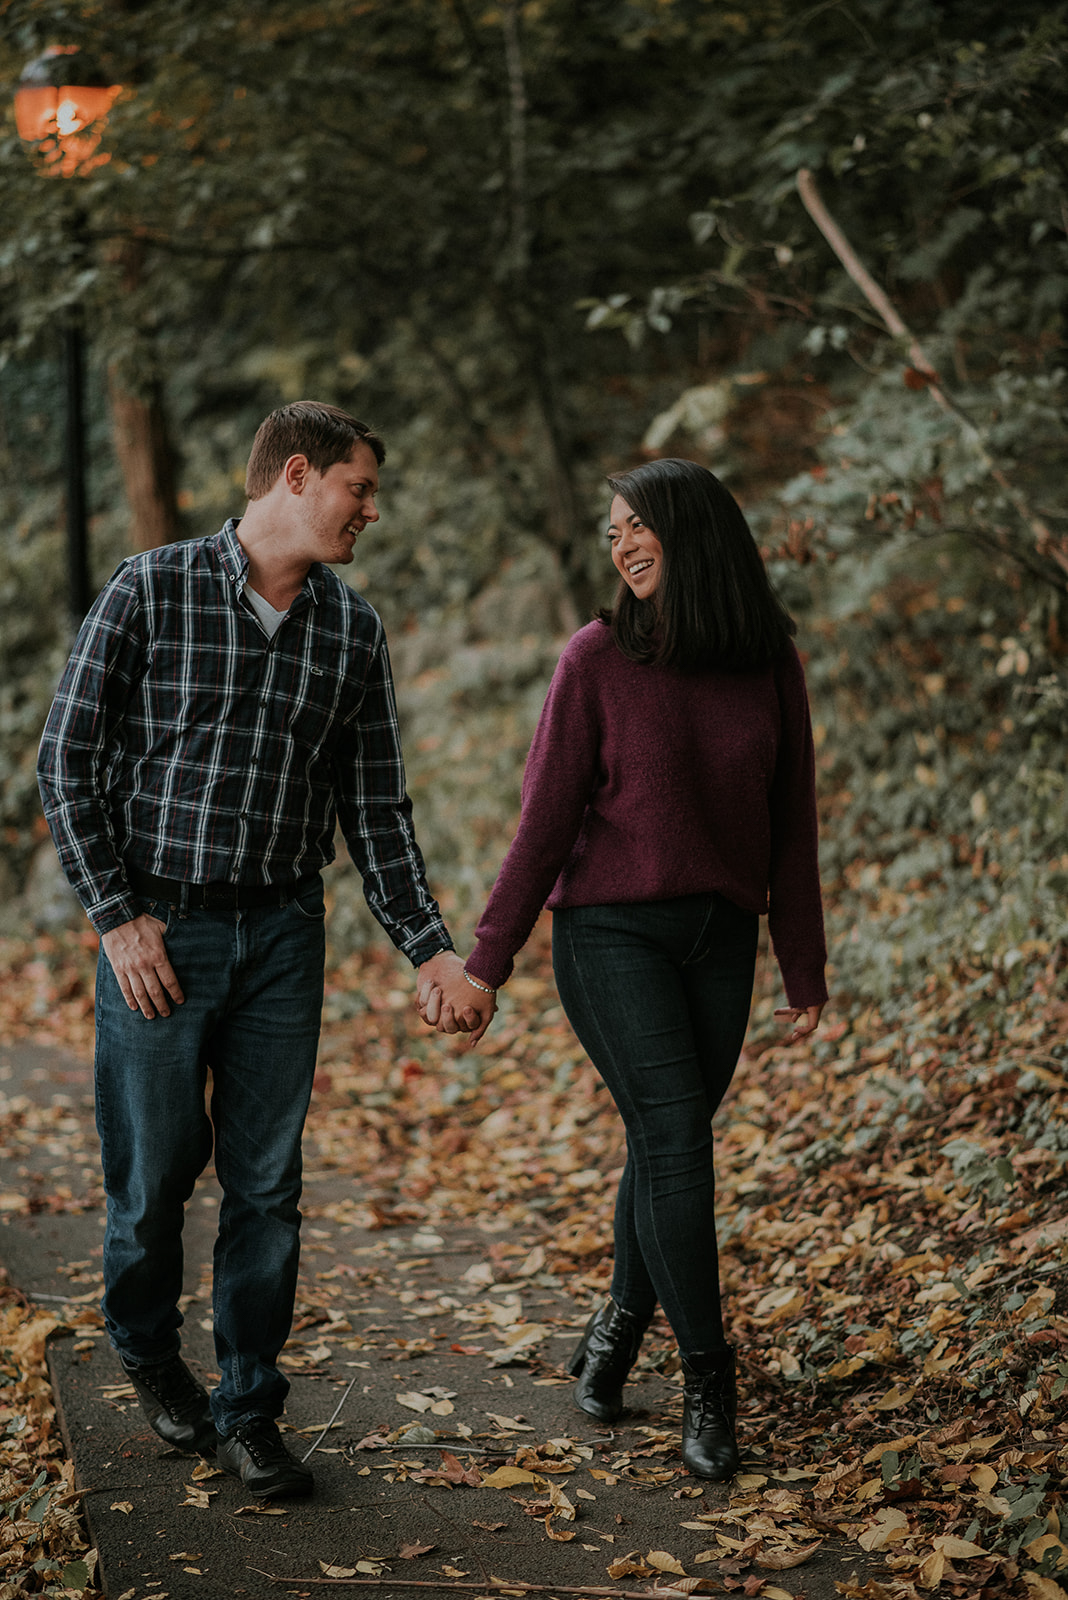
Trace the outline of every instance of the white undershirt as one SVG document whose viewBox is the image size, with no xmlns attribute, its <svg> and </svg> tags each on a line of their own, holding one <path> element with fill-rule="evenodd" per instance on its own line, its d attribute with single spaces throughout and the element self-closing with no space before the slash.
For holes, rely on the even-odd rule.
<svg viewBox="0 0 1068 1600">
<path fill-rule="evenodd" d="M 246 582 L 243 592 L 268 637 L 273 637 L 287 614 L 286 610 L 277 610 Z"/>
</svg>

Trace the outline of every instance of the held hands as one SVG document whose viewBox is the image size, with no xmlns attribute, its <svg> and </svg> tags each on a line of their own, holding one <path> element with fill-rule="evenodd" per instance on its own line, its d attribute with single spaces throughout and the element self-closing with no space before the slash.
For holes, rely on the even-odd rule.
<svg viewBox="0 0 1068 1600">
<path fill-rule="evenodd" d="M 799 1041 L 815 1032 L 819 1025 L 823 1004 L 804 1008 L 785 1007 L 775 1010 L 774 1015 L 777 1019 L 784 1019 L 795 1024 L 793 1030 L 785 1042 L 791 1044 Z"/>
<path fill-rule="evenodd" d="M 464 974 L 464 962 L 455 952 L 443 951 L 421 966 L 418 973 L 419 983 L 416 1007 L 423 1021 L 441 1032 L 453 1034 L 461 1032 L 469 1034 L 468 1047 L 475 1047 L 488 1028 L 496 1009 L 496 994 L 474 986 Z"/>
<path fill-rule="evenodd" d="M 142 914 L 101 936 L 101 943 L 127 1004 L 131 1010 L 139 1010 L 147 1020 L 171 1015 L 168 997 L 177 1004 L 184 1003 L 184 995 L 167 953 L 163 937 L 163 923 L 148 914 Z"/>
</svg>

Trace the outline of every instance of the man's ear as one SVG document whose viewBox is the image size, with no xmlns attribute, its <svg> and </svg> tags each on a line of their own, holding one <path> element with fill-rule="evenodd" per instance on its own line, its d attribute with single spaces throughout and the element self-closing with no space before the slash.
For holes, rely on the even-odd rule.
<svg viewBox="0 0 1068 1600">
<path fill-rule="evenodd" d="M 311 464 L 306 456 L 298 453 L 287 459 L 281 475 L 287 491 L 292 494 L 299 495 L 306 487 L 312 471 Z"/>
</svg>

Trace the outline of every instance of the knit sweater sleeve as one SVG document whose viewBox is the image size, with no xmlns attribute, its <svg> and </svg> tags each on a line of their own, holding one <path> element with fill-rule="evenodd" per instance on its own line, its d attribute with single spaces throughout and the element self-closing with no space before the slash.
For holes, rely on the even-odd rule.
<svg viewBox="0 0 1068 1600">
<path fill-rule="evenodd" d="M 594 675 L 582 669 L 582 634 L 573 639 L 560 659 L 529 751 L 522 788 L 521 819 L 476 932 L 477 944 L 466 965 L 472 976 L 497 988 L 511 975 L 515 955 L 526 941 L 580 833 L 588 801 L 597 780 L 601 731 Z"/>
<path fill-rule="evenodd" d="M 815 790 L 815 762 L 811 720 L 802 665 L 792 644 L 776 673 L 781 712 L 780 742 L 770 797 L 771 853 L 769 876 L 769 930 L 790 1005 L 801 1008 L 823 1003 L 828 996 L 825 978 L 826 951 L 818 866 L 818 826 Z"/>
</svg>

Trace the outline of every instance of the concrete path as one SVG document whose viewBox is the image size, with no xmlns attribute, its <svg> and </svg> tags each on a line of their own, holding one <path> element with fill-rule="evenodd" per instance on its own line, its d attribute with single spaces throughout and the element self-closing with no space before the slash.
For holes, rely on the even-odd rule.
<svg viewBox="0 0 1068 1600">
<path fill-rule="evenodd" d="M 296 1326 L 283 1360 L 291 1382 L 286 1441 L 316 1471 L 316 1496 L 307 1502 L 255 1504 L 236 1480 L 162 1445 L 144 1421 L 96 1316 L 103 1226 L 87 1066 L 52 1050 L 25 1045 L 0 1047 L 0 1129 L 39 1108 L 66 1125 L 52 1153 L 30 1140 L 1 1139 L 0 1195 L 35 1194 L 40 1209 L 29 1215 L 0 1210 L 0 1262 L 15 1285 L 44 1304 L 83 1308 L 84 1325 L 52 1342 L 49 1359 L 65 1439 L 73 1459 L 107 1600 L 184 1600 L 350 1592 L 355 1582 L 388 1600 L 432 1592 L 489 1595 L 500 1578 L 562 1594 L 570 1587 L 646 1593 L 681 1581 L 678 1568 L 712 1592 L 752 1594 L 755 1572 L 773 1594 L 837 1600 L 837 1583 L 857 1574 L 861 1582 L 882 1568 L 828 1525 L 823 1546 L 799 1568 L 762 1571 L 732 1557 L 746 1536 L 746 1492 L 781 1486 L 785 1494 L 814 1480 L 806 1465 L 750 1459 L 734 1489 L 701 1483 L 679 1469 L 679 1390 L 653 1371 L 639 1372 L 622 1426 L 602 1429 L 572 1406 L 564 1364 L 589 1310 L 559 1295 L 555 1280 L 537 1271 L 536 1239 L 461 1227 L 433 1234 L 411 1225 L 371 1233 L 343 1221 L 352 1186 L 329 1170 L 307 1173 L 303 1262 Z M 219 1189 L 208 1174 L 187 1209 L 184 1353 L 206 1383 L 215 1377 L 210 1330 L 210 1262 Z M 517 1324 L 526 1329 L 536 1360 L 525 1365 L 523 1345 L 508 1349 Z M 608 1568 L 629 1558 L 636 1571 L 613 1579 Z M 57 1193 L 74 1210 L 49 1211 Z M 795 1543 L 818 1537 L 800 1528 Z"/>
</svg>

